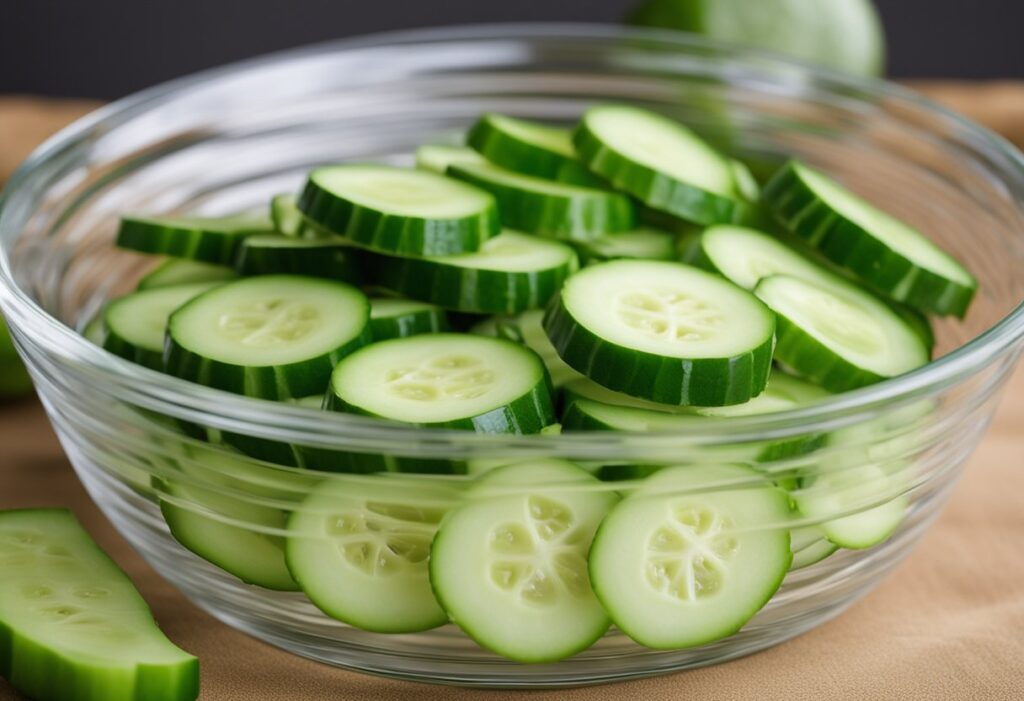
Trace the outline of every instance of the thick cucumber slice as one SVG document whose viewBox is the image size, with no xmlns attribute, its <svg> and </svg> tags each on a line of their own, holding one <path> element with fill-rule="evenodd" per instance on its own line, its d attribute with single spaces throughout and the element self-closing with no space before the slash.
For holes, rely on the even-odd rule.
<svg viewBox="0 0 1024 701">
<path fill-rule="evenodd" d="M 356 284 L 360 281 L 361 262 L 359 258 L 360 251 L 341 237 L 299 238 L 273 234 L 250 236 L 241 244 L 235 266 L 241 275 L 290 274 L 320 277 Z"/>
<path fill-rule="evenodd" d="M 719 154 L 683 125 L 655 113 L 633 107 L 605 106 L 590 109 L 584 115 L 574 137 L 574 143 L 580 158 L 589 169 L 619 189 L 632 195 L 648 206 L 665 213 L 703 225 L 739 222 L 747 216 L 749 207 L 742 200 L 731 161 Z"/>
<path fill-rule="evenodd" d="M 827 471 L 807 478 L 793 496 L 800 513 L 809 518 L 822 520 L 820 527 L 825 536 L 835 545 L 851 549 L 866 549 L 885 541 L 893 534 L 902 521 L 909 504 L 904 491 L 905 476 L 900 470 L 892 474 L 877 464 L 868 463 Z"/>
<path fill-rule="evenodd" d="M 789 496 L 782 490 L 766 484 L 758 473 L 736 466 L 684 466 L 662 469 L 646 480 L 644 487 L 617 505 L 601 524 L 590 552 L 590 576 L 595 592 L 619 629 L 644 646 L 659 649 L 689 648 L 725 638 L 741 629 L 777 591 L 790 565 Z M 724 485 L 722 491 L 706 491 L 715 483 Z"/>
<path fill-rule="evenodd" d="M 565 279 L 578 269 L 578 258 L 573 249 L 566 244 L 507 230 L 485 243 L 479 252 L 454 256 L 427 258 L 402 258 L 377 254 L 370 257 L 370 276 L 375 284 L 403 296 L 432 303 L 451 310 L 474 313 L 513 313 L 545 306 L 561 287 Z"/>
<path fill-rule="evenodd" d="M 232 264 L 239 244 L 246 236 L 272 231 L 272 223 L 267 219 L 245 216 L 214 218 L 149 218 L 125 216 L 121 221 L 116 243 L 119 247 L 147 253 L 152 253 L 207 262 L 227 266 Z"/>
<path fill-rule="evenodd" d="M 928 362 L 929 353 L 919 335 L 885 304 L 853 285 L 822 287 L 795 277 L 776 275 L 764 279 L 757 285 L 756 294 L 776 313 L 778 326 L 775 356 L 792 370 L 834 392 L 840 392 L 864 386 L 907 372 Z"/>
<path fill-rule="evenodd" d="M 673 260 L 677 259 L 676 244 L 676 236 L 669 233 L 652 229 L 642 228 L 626 232 L 607 235 L 588 241 L 577 242 L 576 246 L 584 262 L 589 263 L 625 258 L 630 259 Z"/>
<path fill-rule="evenodd" d="M 237 273 L 231 268 L 225 266 L 184 259 L 176 259 L 172 258 L 165 261 L 150 272 L 140 280 L 137 287 L 139 291 L 178 285 L 208 282 L 224 282 L 238 278 Z"/>
<path fill-rule="evenodd" d="M 383 252 L 415 256 L 442 256 L 476 251 L 500 229 L 496 200 L 484 190 L 429 172 L 375 165 L 341 165 L 314 169 L 298 202 L 299 209 L 316 224 L 363 246 Z"/>
<path fill-rule="evenodd" d="M 162 371 L 166 329 L 170 315 L 189 301 L 221 284 L 216 282 L 207 282 L 154 288 L 129 294 L 108 304 L 103 314 L 105 333 L 103 347 L 116 355 L 153 369 Z"/>
<path fill-rule="evenodd" d="M 978 287 L 978 281 L 957 261 L 914 229 L 845 189 L 829 177 L 798 162 L 790 162 L 766 186 L 763 199 L 784 225 L 819 250 L 829 259 L 853 273 L 870 286 L 893 299 L 925 312 L 963 317 Z"/>
<path fill-rule="evenodd" d="M 372 298 L 370 302 L 370 325 L 372 338 L 377 341 L 399 338 L 428 333 L 438 333 L 450 330 L 444 310 L 435 305 L 418 301 L 396 298 Z"/>
<path fill-rule="evenodd" d="M 823 529 L 816 525 L 795 528 L 790 531 L 793 559 L 790 567 L 790 571 L 804 568 L 820 562 L 837 551 L 840 548 L 827 538 Z"/>
<path fill-rule="evenodd" d="M 194 299 L 170 316 L 165 368 L 169 373 L 197 383 L 240 394 L 270 399 L 304 398 L 325 390 L 333 367 L 343 357 L 369 341 L 369 301 L 360 291 L 343 283 L 313 278 L 283 275 L 266 275 L 227 283 Z"/>
<path fill-rule="evenodd" d="M 332 376 L 328 404 L 334 409 L 376 416 L 418 425 L 467 429 L 482 433 L 536 433 L 555 421 L 547 374 L 541 360 L 531 351 L 507 340 L 460 334 L 430 334 L 376 343 L 353 354 L 338 364 Z"/>
<path fill-rule="evenodd" d="M 627 196 L 610 190 L 560 183 L 529 175 L 525 175 L 490 164 L 476 165 L 455 163 L 446 171 L 449 176 L 468 182 L 493 194 L 497 200 L 503 224 L 508 227 L 543 236 L 571 240 L 588 240 L 607 233 L 627 231 L 633 228 L 636 222 L 634 206 Z"/>
<path fill-rule="evenodd" d="M 558 388 L 566 383 L 584 377 L 562 361 L 543 328 L 544 311 L 540 310 L 530 310 L 513 317 L 504 317 L 496 320 L 496 335 L 523 344 L 535 352 L 540 357 L 548 371 L 554 387 Z"/>
<path fill-rule="evenodd" d="M 333 236 L 330 232 L 312 222 L 298 209 L 296 196 L 289 194 L 280 194 L 271 199 L 271 220 L 277 233 L 285 236 L 310 239 L 329 238 Z"/>
<path fill-rule="evenodd" d="M 101 551 L 68 511 L 55 509 L 0 512 L 0 672 L 21 693 L 41 701 L 192 701 L 199 693 L 198 661 L 172 644 L 157 627 L 146 603 L 123 572 Z"/>
<path fill-rule="evenodd" d="M 483 115 L 467 133 L 467 143 L 492 163 L 512 171 L 551 180 L 560 180 L 559 176 L 563 169 L 578 167 L 571 131 L 539 123 L 492 113 Z"/>
<path fill-rule="evenodd" d="M 449 618 L 434 597 L 427 572 L 431 541 L 443 516 L 456 502 L 459 493 L 432 485 L 380 478 L 349 479 L 333 477 L 319 486 L 290 518 L 287 545 L 287 565 L 309 599 L 327 615 L 362 629 L 385 633 L 406 633 L 430 629 L 445 624 Z"/>
<path fill-rule="evenodd" d="M 417 148 L 415 157 L 417 168 L 433 172 L 441 175 L 445 174 L 449 166 L 458 163 L 467 163 L 475 166 L 488 163 L 478 152 L 469 147 L 449 145 L 424 145 Z"/>
<path fill-rule="evenodd" d="M 587 553 L 597 525 L 617 500 L 615 493 L 572 489 L 549 490 L 551 485 L 597 484 L 597 480 L 575 465 L 557 459 L 498 467 L 483 476 L 466 504 L 451 512 L 442 523 L 431 549 L 430 579 L 439 600 L 454 622 L 482 646 L 513 660 L 532 663 L 551 662 L 568 657 L 589 647 L 606 632 L 610 620 L 594 595 L 587 574 Z"/>
<path fill-rule="evenodd" d="M 545 329 L 565 363 L 610 389 L 657 402 L 680 405 L 716 406 L 743 403 L 764 391 L 770 367 L 775 322 L 773 314 L 751 294 L 714 275 L 680 263 L 619 260 L 588 267 L 571 277 L 545 319 Z"/>
</svg>

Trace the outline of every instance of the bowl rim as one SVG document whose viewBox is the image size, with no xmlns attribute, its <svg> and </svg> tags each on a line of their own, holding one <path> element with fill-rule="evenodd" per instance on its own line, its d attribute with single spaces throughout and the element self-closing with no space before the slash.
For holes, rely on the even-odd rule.
<svg viewBox="0 0 1024 701">
<path fill-rule="evenodd" d="M 45 310 L 14 282 L 7 251 L 0 248 L 0 305 L 17 333 L 68 360 L 135 403 L 182 418 L 197 418 L 219 428 L 279 427 L 290 437 L 329 436 L 328 443 L 342 445 L 351 437 L 393 443 L 409 439 L 453 442 L 467 449 L 500 446 L 506 448 L 564 445 L 567 449 L 626 440 L 651 446 L 713 444 L 796 434 L 845 425 L 887 406 L 907 404 L 955 384 L 1024 346 L 1024 299 L 999 321 L 953 351 L 909 373 L 803 407 L 767 414 L 725 418 L 666 433 L 616 432 L 599 438 L 591 432 L 546 436 L 486 435 L 448 429 L 425 428 L 246 397 L 201 386 L 132 363 L 96 346 Z M 849 75 L 777 54 L 676 31 L 585 23 L 507 23 L 463 25 L 376 33 L 318 43 L 241 60 L 164 82 L 109 103 L 73 122 L 37 147 L 12 175 L 0 197 L 0 238 L 4 232 L 4 210 L 27 189 L 37 171 L 106 123 L 135 116 L 189 91 L 209 87 L 217 81 L 285 63 L 364 49 L 398 48 L 441 43 L 551 39 L 642 41 L 656 48 L 707 51 L 741 61 L 757 61 L 758 66 L 800 71 L 802 79 L 822 88 L 867 93 L 926 111 L 976 148 L 993 150 L 999 158 L 1002 185 L 1012 176 L 1022 185 L 1009 193 L 1024 211 L 1024 155 L 1003 137 L 907 88 L 882 80 Z"/>
</svg>

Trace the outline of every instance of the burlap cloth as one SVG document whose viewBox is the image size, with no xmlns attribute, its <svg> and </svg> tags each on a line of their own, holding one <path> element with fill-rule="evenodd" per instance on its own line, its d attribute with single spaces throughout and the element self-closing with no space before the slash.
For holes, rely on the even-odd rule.
<svg viewBox="0 0 1024 701">
<path fill-rule="evenodd" d="M 160 578 L 123 542 L 88 499 L 69 466 L 37 402 L 28 400 L 0 407 L 0 508 L 60 505 L 71 507 L 94 535 L 134 579 L 169 637 L 202 660 L 202 698 L 209 701 L 457 699 L 473 698 L 703 700 L 956 700 L 1024 700 L 1024 369 L 1006 391 L 1000 412 L 943 514 L 906 563 L 862 601 L 835 620 L 781 646 L 725 665 L 646 680 L 574 690 L 530 692 L 489 692 L 404 683 L 337 670 L 286 654 L 230 629 L 195 608 Z M 0 181 L 38 140 L 88 108 L 88 104 L 0 98 Z M 916 86 L 1024 146 L 1024 84 L 974 85 L 924 84 Z M 19 698 L 1 680 L 0 701 Z"/>
</svg>

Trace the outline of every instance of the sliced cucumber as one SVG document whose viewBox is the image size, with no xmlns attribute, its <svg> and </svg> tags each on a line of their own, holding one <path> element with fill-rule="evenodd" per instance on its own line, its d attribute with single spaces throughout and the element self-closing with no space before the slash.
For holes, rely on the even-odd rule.
<svg viewBox="0 0 1024 701">
<path fill-rule="evenodd" d="M 334 236 L 330 232 L 312 222 L 298 209 L 296 195 L 282 194 L 274 197 L 271 201 L 271 219 L 277 233 L 285 236 L 310 239 L 327 238 Z"/>
<path fill-rule="evenodd" d="M 614 508 L 599 528 L 590 552 L 590 576 L 595 592 L 619 629 L 644 646 L 659 649 L 689 648 L 725 638 L 741 629 L 776 592 L 790 566 L 789 497 L 784 491 L 764 483 L 758 473 L 736 466 L 682 466 L 662 469 L 646 480 L 643 487 Z M 719 491 L 707 491 L 715 484 L 723 485 Z"/>
<path fill-rule="evenodd" d="M 565 363 L 610 389 L 657 402 L 680 405 L 716 406 L 743 403 L 764 391 L 770 367 L 775 322 L 773 314 L 751 294 L 718 277 L 681 263 L 619 260 L 588 267 L 569 278 L 545 320 L 545 329 Z"/>
<path fill-rule="evenodd" d="M 208 291 L 222 283 L 206 282 L 154 288 L 133 293 L 110 302 L 104 311 L 103 320 L 105 331 L 103 347 L 114 354 L 153 369 L 162 370 L 166 330 L 169 318 L 172 313 L 197 296 Z"/>
<path fill-rule="evenodd" d="M 237 273 L 230 267 L 185 259 L 169 258 L 159 265 L 141 279 L 137 285 L 139 291 L 177 285 L 208 282 L 223 282 L 237 278 Z"/>
<path fill-rule="evenodd" d="M 483 115 L 467 133 L 467 143 L 492 163 L 512 171 L 551 180 L 559 180 L 560 173 L 566 168 L 578 166 L 571 131 L 535 122 L 492 113 Z"/>
<path fill-rule="evenodd" d="M 431 334 L 380 342 L 354 353 L 337 365 L 332 376 L 328 404 L 335 409 L 376 416 L 418 425 L 466 429 L 484 433 L 536 433 L 555 421 L 547 374 L 539 358 L 532 352 L 517 344 L 501 339 L 459 334 Z"/>
<path fill-rule="evenodd" d="M 107 331 L 104 319 L 106 309 L 102 309 L 95 314 L 82 330 L 82 336 L 95 345 L 102 347 L 105 343 Z"/>
<path fill-rule="evenodd" d="M 228 266 L 232 264 L 239 244 L 246 236 L 272 231 L 272 223 L 266 219 L 248 216 L 237 216 L 217 218 L 148 218 L 132 216 L 124 216 L 121 221 L 116 243 L 119 247 L 137 251 L 190 259 Z"/>
<path fill-rule="evenodd" d="M 829 177 L 798 162 L 790 162 L 766 186 L 764 197 L 766 203 L 787 227 L 819 250 L 829 259 L 843 267 L 880 292 L 921 311 L 963 317 L 978 287 L 977 280 L 960 263 L 913 228 L 845 189 Z"/>
<path fill-rule="evenodd" d="M 500 229 L 496 200 L 484 190 L 426 171 L 375 165 L 340 165 L 319 168 L 312 171 L 298 203 L 299 209 L 316 224 L 361 245 L 382 252 L 416 256 L 442 256 L 476 251 Z"/>
<path fill-rule="evenodd" d="M 651 208 L 698 224 L 735 223 L 747 216 L 749 207 L 744 203 L 736 181 L 736 173 L 730 160 L 719 154 L 684 126 L 660 115 L 638 108 L 622 106 L 604 106 L 590 109 L 584 115 L 574 137 L 574 143 L 580 158 L 589 169 L 619 189 L 629 193 Z"/>
<path fill-rule="evenodd" d="M 568 382 L 582 377 L 579 373 L 562 361 L 543 329 L 544 312 L 540 310 L 530 310 L 515 316 L 499 318 L 496 322 L 496 335 L 523 344 L 531 349 L 540 357 L 548 371 L 554 387 L 558 388 Z"/>
<path fill-rule="evenodd" d="M 627 196 L 610 190 L 560 183 L 529 175 L 525 175 L 490 164 L 478 165 L 455 163 L 449 167 L 447 174 L 490 192 L 497 200 L 503 224 L 508 227 L 543 236 L 572 240 L 588 240 L 607 233 L 627 231 L 634 228 L 636 222 L 634 206 Z"/>
<path fill-rule="evenodd" d="M 577 242 L 577 248 L 584 262 L 589 263 L 624 258 L 630 259 L 673 260 L 677 259 L 676 236 L 656 229 L 641 228 L 626 232 L 607 235 L 588 241 Z"/>
<path fill-rule="evenodd" d="M 428 565 L 431 541 L 444 514 L 456 503 L 457 492 L 432 485 L 381 478 L 348 479 L 335 476 L 319 486 L 290 518 L 287 545 L 287 560 L 290 570 L 312 602 L 329 616 L 362 629 L 385 633 L 406 633 L 430 629 L 445 624 L 449 618 L 434 597 L 429 580 Z"/>
<path fill-rule="evenodd" d="M 361 262 L 359 258 L 360 250 L 350 245 L 342 237 L 299 238 L 273 234 L 250 236 L 241 244 L 235 266 L 241 275 L 291 274 L 321 277 L 356 284 L 360 281 Z"/>
<path fill-rule="evenodd" d="M 0 512 L 0 673 L 21 693 L 41 701 L 191 701 L 199 695 L 198 661 L 172 644 L 157 627 L 145 601 L 117 565 L 102 552 L 67 510 L 40 509 Z"/>
<path fill-rule="evenodd" d="M 790 571 L 801 569 L 820 562 L 837 551 L 839 547 L 829 540 L 821 527 L 815 525 L 795 528 L 791 530 L 791 548 L 793 555 Z"/>
<path fill-rule="evenodd" d="M 449 166 L 458 163 L 467 163 L 475 165 L 486 164 L 487 162 L 478 152 L 469 147 L 449 145 L 423 145 L 416 150 L 416 166 L 421 169 L 444 175 Z"/>
<path fill-rule="evenodd" d="M 396 298 L 372 298 L 370 302 L 370 325 L 372 338 L 377 341 L 399 338 L 427 333 L 438 333 L 448 331 L 449 325 L 444 310 L 435 305 L 418 301 Z"/>
<path fill-rule="evenodd" d="M 586 649 L 605 633 L 610 621 L 590 587 L 587 571 L 587 555 L 594 532 L 617 498 L 614 493 L 571 489 L 550 490 L 551 485 L 594 485 L 598 481 L 574 464 L 554 459 L 499 467 L 483 475 L 466 504 L 448 514 L 442 523 L 431 549 L 430 578 L 438 599 L 457 625 L 484 647 L 516 661 L 534 663 L 557 661 Z"/>
<path fill-rule="evenodd" d="M 764 279 L 757 285 L 756 294 L 776 313 L 778 326 L 775 356 L 789 368 L 834 392 L 840 392 L 864 386 L 907 372 L 928 362 L 929 353 L 919 335 L 885 304 L 853 285 L 822 287 L 795 277 L 776 275 Z"/>
<path fill-rule="evenodd" d="M 325 391 L 333 367 L 341 358 L 369 341 L 369 301 L 360 291 L 343 283 L 314 278 L 283 275 L 266 275 L 227 283 L 199 296 L 172 314 L 168 323 L 168 337 L 165 366 L 169 373 L 197 383 L 244 395 L 272 399 L 300 398 Z"/>
<path fill-rule="evenodd" d="M 377 254 L 370 257 L 370 275 L 376 284 L 397 294 L 432 303 L 451 310 L 475 313 L 512 313 L 543 307 L 557 292 L 566 278 L 578 268 L 578 258 L 572 248 L 562 243 L 507 230 L 485 243 L 477 253 L 431 258 L 402 258 Z"/>
</svg>

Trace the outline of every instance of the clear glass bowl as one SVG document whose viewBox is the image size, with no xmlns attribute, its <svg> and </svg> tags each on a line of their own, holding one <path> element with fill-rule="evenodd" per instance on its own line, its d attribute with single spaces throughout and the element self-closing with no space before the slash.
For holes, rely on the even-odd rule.
<svg viewBox="0 0 1024 701">
<path fill-rule="evenodd" d="M 58 435 L 89 493 L 137 550 L 185 595 L 227 623 L 284 649 L 338 666 L 408 679 L 480 686 L 550 686 L 594 683 L 661 673 L 728 660 L 776 644 L 832 617 L 863 595 L 903 559 L 936 515 L 991 417 L 998 393 L 1020 352 L 1024 330 L 1024 170 L 1021 155 L 994 135 L 898 87 L 827 73 L 768 56 L 679 35 L 596 26 L 504 26 L 393 34 L 334 43 L 231 66 L 157 87 L 104 108 L 67 129 L 36 152 L 11 180 L 1 208 L 2 305 Z M 410 163 L 411 149 L 424 142 L 450 140 L 486 109 L 569 123 L 589 104 L 614 101 L 647 105 L 683 120 L 732 153 L 767 167 L 792 153 L 829 171 L 855 190 L 914 224 L 961 259 L 982 279 L 982 289 L 966 321 L 937 322 L 939 361 L 910 374 L 809 407 L 770 415 L 700 422 L 672 434 L 581 433 L 558 436 L 503 437 L 414 428 L 219 393 L 132 365 L 91 344 L 76 333 L 107 299 L 130 290 L 150 262 L 110 245 L 121 212 L 195 212 L 214 215 L 263 206 L 274 193 L 296 189 L 312 165 L 349 159 Z M 807 491 L 815 474 L 880 466 L 891 478 L 871 488 L 850 488 L 827 511 L 758 526 L 776 530 L 853 515 L 893 502 L 906 510 L 898 529 L 876 548 L 841 551 L 813 565 L 790 572 L 777 594 L 739 633 L 693 650 L 647 650 L 613 629 L 587 651 L 557 663 L 526 666 L 483 650 L 452 624 L 422 633 L 391 635 L 366 632 L 328 618 L 300 594 L 250 586 L 179 545 L 164 522 L 160 504 L 204 518 L 211 535 L 218 524 L 260 538 L 265 547 L 280 548 L 286 520 L 316 482 L 336 480 L 352 493 L 385 479 L 424 480 L 460 487 L 468 477 L 344 476 L 250 461 L 222 445 L 224 435 L 254 437 L 263 449 L 303 450 L 360 456 L 349 464 L 461 469 L 471 460 L 565 458 L 587 465 L 747 462 L 769 479 L 802 477 Z M 702 484 L 705 493 L 743 485 Z"/>
</svg>

